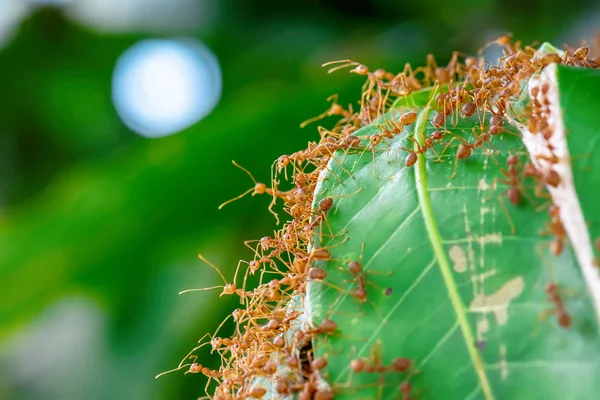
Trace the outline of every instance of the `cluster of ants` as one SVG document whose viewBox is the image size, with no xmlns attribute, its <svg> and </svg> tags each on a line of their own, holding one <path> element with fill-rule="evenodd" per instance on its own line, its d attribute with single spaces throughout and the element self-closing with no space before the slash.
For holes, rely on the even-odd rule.
<svg viewBox="0 0 600 400">
<path fill-rule="evenodd" d="M 347 60 L 324 65 L 338 64 L 328 72 L 351 66 L 351 72 L 366 77 L 358 110 L 338 104 L 336 99 L 327 111 L 302 125 L 330 116 L 341 118 L 330 131 L 319 126 L 320 140 L 309 144 L 305 150 L 279 157 L 273 165 L 271 186 L 258 182 L 245 170 L 255 182 L 254 187 L 223 205 L 247 195 L 267 195 L 273 198 L 269 209 L 279 221 L 273 207 L 279 199 L 290 218 L 274 235 L 245 243 L 255 254 L 254 260 L 239 263 L 233 281 L 227 281 L 216 267 L 204 260 L 220 273 L 224 286 L 194 290 L 222 289 L 221 295 L 238 295 L 243 307 L 235 310 L 206 341 L 191 351 L 175 370 L 187 368 L 189 373 L 200 373 L 209 378 L 206 391 L 213 400 L 296 396 L 302 400 L 328 400 L 352 385 L 337 387 L 328 383 L 327 357 L 315 357 L 312 345 L 314 337 L 340 334 L 340 327 L 329 317 L 318 323 L 307 319 L 301 306 L 309 281 L 327 282 L 327 271 L 312 262 L 332 260 L 330 249 L 318 246 L 318 236 L 323 234 L 329 212 L 337 200 L 332 196 L 315 201 L 315 192 L 320 175 L 328 166 L 335 152 L 372 151 L 381 143 L 403 134 L 414 143 L 404 161 L 405 168 L 412 167 L 436 144 L 445 144 L 447 149 L 454 143 L 456 163 L 469 157 L 475 149 L 487 147 L 503 130 L 503 122 L 512 102 L 520 97 L 527 80 L 551 62 L 590 68 L 600 67 L 600 59 L 588 59 L 587 48 L 567 49 L 561 54 L 540 54 L 532 47 L 513 42 L 509 36 L 502 36 L 490 43 L 503 47 L 503 56 L 497 65 L 491 65 L 481 57 L 464 56 L 456 51 L 447 66 L 438 66 L 432 55 L 428 56 L 426 66 L 414 69 L 407 63 L 402 72 L 395 74 L 380 69 L 373 71 L 361 64 Z M 532 163 L 522 163 L 519 155 L 508 156 L 506 169 L 502 168 L 503 182 L 509 188 L 503 193 L 514 206 L 522 204 L 523 178 L 528 177 L 538 182 L 539 194 L 546 185 L 558 186 L 561 178 L 551 167 L 543 171 L 536 169 Z M 406 98 L 414 92 L 431 86 L 435 88 L 430 103 L 435 112 L 429 120 L 435 131 L 421 143 L 408 136 L 406 128 L 416 123 L 418 115 L 413 110 L 398 114 L 380 123 L 397 99 Z M 395 383 L 398 397 L 407 400 L 415 398 L 409 381 L 412 362 L 400 355 L 389 364 L 363 358 L 347 361 L 353 374 L 401 374 Z M 445 143 L 448 133 L 447 126 L 478 114 L 482 131 L 471 138 L 455 137 Z M 533 93 L 529 128 L 533 134 L 552 135 L 552 128 L 545 123 L 543 98 Z M 366 279 L 361 260 L 349 260 L 344 267 L 353 278 L 354 288 L 353 295 L 361 304 L 367 300 Z M 193 352 L 208 344 L 222 359 L 222 366 L 216 371 L 195 362 L 185 363 Z M 551 211 L 550 233 L 556 237 L 550 250 L 556 255 L 561 253 L 566 235 L 555 206 Z M 553 283 L 547 290 L 550 301 L 554 303 L 561 326 L 569 327 L 570 318 L 559 295 L 557 286 Z M 228 338 L 217 336 L 220 329 L 230 317 L 235 323 L 235 332 Z M 379 127 L 379 133 L 362 137 L 358 129 L 375 122 Z M 260 283 L 253 291 L 246 288 L 248 275 L 260 274 Z M 282 174 L 291 185 L 290 189 L 282 191 L 279 179 Z M 236 283 L 241 266 L 247 265 L 241 287 Z M 213 395 L 207 392 L 212 380 L 217 384 Z M 540 93 L 548 89 L 542 86 Z"/>
</svg>

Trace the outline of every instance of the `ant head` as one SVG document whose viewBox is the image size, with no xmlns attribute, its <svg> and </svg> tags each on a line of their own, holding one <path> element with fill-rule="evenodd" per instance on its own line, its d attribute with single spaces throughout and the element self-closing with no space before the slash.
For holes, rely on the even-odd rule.
<svg viewBox="0 0 600 400">
<path fill-rule="evenodd" d="M 363 371 L 366 365 L 365 359 L 361 358 L 360 359 L 356 359 L 351 361 L 350 366 L 351 370 L 357 373 L 359 373 Z"/>
<path fill-rule="evenodd" d="M 278 279 L 274 279 L 269 282 L 269 288 L 273 290 L 276 290 L 280 288 L 280 281 Z"/>
<path fill-rule="evenodd" d="M 399 386 L 399 389 L 401 393 L 408 393 L 410 392 L 412 388 L 411 384 L 407 381 L 403 381 Z"/>
<path fill-rule="evenodd" d="M 545 288 L 546 293 L 550 295 L 551 295 L 555 294 L 557 289 L 557 285 L 554 283 L 548 283 Z"/>
<path fill-rule="evenodd" d="M 443 138 L 443 133 L 437 130 L 431 134 L 431 136 L 432 138 L 438 140 Z"/>
<path fill-rule="evenodd" d="M 249 262 L 249 266 L 251 271 L 253 272 L 257 271 L 260 266 L 260 262 L 257 260 L 253 260 Z"/>
<path fill-rule="evenodd" d="M 232 315 L 235 321 L 239 321 L 244 313 L 242 309 L 238 308 L 232 312 Z"/>
<path fill-rule="evenodd" d="M 359 75 L 367 75 L 369 71 L 368 72 L 368 68 L 364 65 L 360 64 L 358 66 L 351 70 L 350 71 L 351 73 L 355 73 Z"/>
<path fill-rule="evenodd" d="M 236 285 L 232 283 L 227 283 L 223 288 L 223 290 L 220 296 L 227 295 L 231 295 L 235 293 L 237 289 Z"/>
<path fill-rule="evenodd" d="M 277 167 L 278 171 L 280 171 L 288 165 L 290 161 L 290 158 L 286 155 L 281 155 L 277 160 Z"/>
<path fill-rule="evenodd" d="M 343 114 L 344 110 L 344 109 L 341 105 L 337 103 L 333 103 L 329 112 L 332 115 L 339 115 Z"/>
<path fill-rule="evenodd" d="M 213 350 L 220 348 L 223 343 L 223 339 L 220 337 L 215 337 L 210 341 Z"/>
<path fill-rule="evenodd" d="M 377 134 L 370 136 L 370 141 L 371 147 L 373 147 L 380 143 L 381 139 L 381 135 Z"/>
<path fill-rule="evenodd" d="M 258 181 L 255 185 L 253 193 L 253 195 L 257 194 L 261 194 L 265 193 L 267 186 L 266 188 L 266 184 L 259 182 Z"/>
<path fill-rule="evenodd" d="M 507 160 L 508 165 L 514 165 L 518 164 L 519 161 L 519 157 L 515 155 L 510 155 Z"/>
</svg>

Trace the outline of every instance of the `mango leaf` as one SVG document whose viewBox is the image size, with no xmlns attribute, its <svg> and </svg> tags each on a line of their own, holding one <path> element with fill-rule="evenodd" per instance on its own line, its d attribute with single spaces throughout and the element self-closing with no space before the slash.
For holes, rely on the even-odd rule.
<svg viewBox="0 0 600 400">
<path fill-rule="evenodd" d="M 544 69 L 541 74 L 530 82 L 530 95 L 536 98 L 537 109 L 531 113 L 538 118 L 543 117 L 548 125 L 546 135 L 529 131 L 533 125 L 520 126 L 526 146 L 532 155 L 532 161 L 539 170 L 555 170 L 560 177 L 560 184 L 556 187 L 549 186 L 552 202 L 560 209 L 560 217 L 572 244 L 579 264 L 598 312 L 600 311 L 600 277 L 598 269 L 598 251 L 600 231 L 600 215 L 595 198 L 596 189 L 600 180 L 593 172 L 600 161 L 594 157 L 594 151 L 598 144 L 597 126 L 600 122 L 600 117 L 594 107 L 594 90 L 600 88 L 600 72 L 596 70 L 571 67 L 553 64 Z"/>
<path fill-rule="evenodd" d="M 519 172 L 527 157 L 519 132 L 505 124 L 506 131 L 475 149 L 465 160 L 457 160 L 457 144 L 473 143 L 487 129 L 489 116 L 481 115 L 463 119 L 447 118 L 445 138 L 430 151 L 420 155 L 415 166 L 405 168 L 404 161 L 410 149 L 419 149 L 434 130 L 430 123 L 435 112 L 426 107 L 420 107 L 416 124 L 405 128 L 409 132 L 378 144 L 371 152 L 365 143 L 369 136 L 379 133 L 378 123 L 366 127 L 354 134 L 366 138 L 361 149 L 335 154 L 316 189 L 315 204 L 329 195 L 335 202 L 314 242 L 329 249 L 333 258 L 319 263 L 328 272 L 327 282 L 313 281 L 308 285 L 306 307 L 315 326 L 328 318 L 338 323 L 337 332 L 314 339 L 314 356 L 328 358 L 327 377 L 334 391 L 348 398 L 407 398 L 410 384 L 410 395 L 421 399 L 564 398 L 592 398 L 600 386 L 594 378 L 600 371 L 600 347 L 595 312 L 572 249 L 568 245 L 559 257 L 552 256 L 548 249 L 552 236 L 539 235 L 548 223 L 548 213 L 539 209 L 549 202 L 534 196 L 531 182 L 522 185 L 522 203 L 515 207 L 506 196 L 507 157 L 514 154 L 520 158 Z M 556 284 L 572 323 L 566 330 L 558 325 L 555 306 L 544 291 L 548 283 Z M 397 358 L 409 359 L 412 367 L 404 373 L 387 369 Z M 350 260 L 362 263 L 361 281 L 347 269 Z M 367 294 L 364 303 L 356 292 L 362 282 Z M 384 116 L 387 120 L 410 109 L 403 107 Z M 356 372 L 359 359 L 363 358 L 364 368 L 376 370 Z"/>
<path fill-rule="evenodd" d="M 574 172 L 574 182 L 579 201 L 589 227 L 590 238 L 597 239 L 600 235 L 600 210 L 597 205 L 597 194 L 600 187 L 600 175 L 591 172 L 600 169 L 600 159 L 594 155 L 600 153 L 600 114 L 596 108 L 591 106 L 595 101 L 595 95 L 600 92 L 600 71 L 596 70 L 558 66 L 556 71 L 560 94 L 560 106 L 563 111 L 563 118 L 569 151 L 573 157 L 571 161 Z M 598 249 L 594 249 L 598 258 Z"/>
</svg>

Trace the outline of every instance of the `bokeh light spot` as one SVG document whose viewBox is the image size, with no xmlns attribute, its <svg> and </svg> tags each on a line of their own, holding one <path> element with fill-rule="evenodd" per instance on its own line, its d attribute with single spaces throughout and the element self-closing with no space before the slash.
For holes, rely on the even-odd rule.
<svg viewBox="0 0 600 400">
<path fill-rule="evenodd" d="M 145 137 L 156 138 L 176 133 L 196 123 L 212 111 L 220 99 L 222 82 L 219 64 L 212 52 L 199 42 L 192 39 L 171 40 L 161 39 L 143 40 L 134 45 L 122 54 L 115 67 L 112 85 L 112 98 L 117 111 L 122 120 L 131 130 Z"/>
</svg>

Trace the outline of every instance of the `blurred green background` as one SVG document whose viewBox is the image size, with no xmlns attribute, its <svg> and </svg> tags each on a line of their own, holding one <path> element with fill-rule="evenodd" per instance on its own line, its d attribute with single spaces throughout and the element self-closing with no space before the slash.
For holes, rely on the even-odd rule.
<svg viewBox="0 0 600 400">
<path fill-rule="evenodd" d="M 253 186 L 250 178 L 231 164 L 232 158 L 252 171 L 259 180 L 268 181 L 272 161 L 280 155 L 296 151 L 318 137 L 315 123 L 301 131 L 299 123 L 327 109 L 326 97 L 337 92 L 343 105 L 357 100 L 363 79 L 343 72 L 330 75 L 320 65 L 327 61 L 349 58 L 393 71 L 401 70 L 405 62 L 423 63 L 429 51 L 441 62 L 447 62 L 453 49 L 472 54 L 490 38 L 511 31 L 526 44 L 537 40 L 577 46 L 582 38 L 597 47 L 595 36 L 600 26 L 600 8 L 595 1 L 573 0 L 569 2 L 498 0 L 364 1 L 354 3 L 338 0 L 290 2 L 191 0 L 0 0 L 0 399 L 192 399 L 203 395 L 204 377 L 174 373 L 155 381 L 155 374 L 174 367 L 204 333 L 211 332 L 237 305 L 234 299 L 218 298 L 218 291 L 176 295 L 180 290 L 221 284 L 219 276 L 196 257 L 201 252 L 230 278 L 239 260 L 253 257 L 242 241 L 266 236 L 278 227 L 267 209 L 268 197 L 248 197 L 217 211 L 219 204 Z M 127 49 L 144 40 L 186 38 L 203 44 L 218 60 L 223 88 L 193 86 L 197 105 L 219 97 L 217 105 L 200 121 L 184 129 L 171 129 L 171 135 L 152 138 L 142 136 L 134 124 L 125 124 L 114 106 L 125 89 L 136 91 L 138 103 L 150 95 L 138 87 L 116 89 L 112 82 L 118 60 Z M 154 109 L 155 120 L 180 107 L 168 94 L 173 85 L 163 84 L 163 109 Z M 201 363 L 216 366 L 218 360 L 201 351 Z"/>
</svg>

